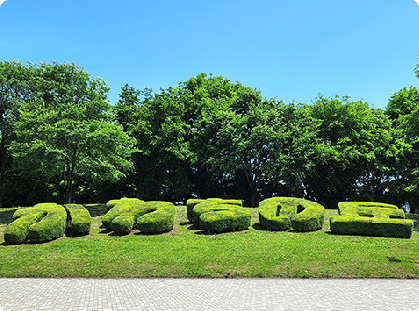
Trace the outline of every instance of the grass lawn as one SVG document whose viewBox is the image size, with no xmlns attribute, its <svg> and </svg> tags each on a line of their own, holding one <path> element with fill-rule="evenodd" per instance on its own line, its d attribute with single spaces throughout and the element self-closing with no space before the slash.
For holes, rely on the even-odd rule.
<svg viewBox="0 0 419 311">
<path fill-rule="evenodd" d="M 309 233 L 285 232 L 273 232 L 261 230 L 258 225 L 258 209 L 249 209 L 253 216 L 251 229 L 245 231 L 210 235 L 194 229 L 186 219 L 186 206 L 179 206 L 177 210 L 176 224 L 173 231 L 159 235 L 144 235 L 134 231 L 130 235 L 121 237 L 104 232 L 100 227 L 102 217 L 105 211 L 101 208 L 89 207 L 93 220 L 91 235 L 76 238 L 66 237 L 44 244 L 5 245 L 3 234 L 5 227 L 11 220 L 14 209 L 0 209 L 0 277 L 99 277 L 103 278 L 120 277 L 241 277 L 360 278 L 419 278 L 419 241 L 418 222 L 416 222 L 413 237 L 409 239 L 345 236 L 331 235 L 329 228 L 329 217 L 337 214 L 337 210 L 326 210 L 326 220 L 323 230 Z M 413 219 L 419 222 L 419 215 L 409 215 Z"/>
</svg>

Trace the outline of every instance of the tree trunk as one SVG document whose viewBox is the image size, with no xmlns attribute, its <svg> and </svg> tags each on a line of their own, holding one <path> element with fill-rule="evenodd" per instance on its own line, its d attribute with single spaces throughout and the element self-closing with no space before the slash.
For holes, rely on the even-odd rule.
<svg viewBox="0 0 419 311">
<path fill-rule="evenodd" d="M 75 159 L 73 159 L 72 163 L 67 163 L 66 168 L 66 200 L 67 204 L 69 204 L 73 203 L 73 187 L 74 173 L 75 163 Z"/>
<path fill-rule="evenodd" d="M 252 187 L 251 192 L 252 190 L 251 196 L 252 194 L 251 201 L 251 206 L 254 207 L 255 207 L 256 201 L 256 197 L 257 191 L 256 187 Z"/>
<path fill-rule="evenodd" d="M 66 202 L 67 204 L 71 204 L 72 202 L 72 180 L 71 167 L 68 163 L 67 167 L 66 182 Z"/>
<path fill-rule="evenodd" d="M 71 157 L 71 161 L 70 159 L 66 165 L 66 198 L 67 204 L 69 204 L 73 203 L 73 188 L 74 172 L 77 164 L 78 156 L 78 150 L 77 146 L 76 146 L 73 151 Z"/>
<path fill-rule="evenodd" d="M 251 207 L 255 207 L 256 202 L 257 188 L 257 181 L 253 179 L 251 175 L 250 177 L 250 173 L 248 173 L 245 171 L 244 171 L 247 181 L 251 191 Z M 256 177 L 255 178 L 256 180 Z"/>
</svg>

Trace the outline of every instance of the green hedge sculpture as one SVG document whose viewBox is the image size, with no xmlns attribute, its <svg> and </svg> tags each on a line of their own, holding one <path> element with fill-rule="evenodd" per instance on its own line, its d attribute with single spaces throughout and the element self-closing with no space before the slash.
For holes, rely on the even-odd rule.
<svg viewBox="0 0 419 311">
<path fill-rule="evenodd" d="M 91 216 L 88 210 L 84 206 L 77 204 L 66 204 L 64 206 L 67 212 L 67 228 L 70 228 L 72 236 L 81 236 L 88 235 L 90 231 L 91 225 Z"/>
<path fill-rule="evenodd" d="M 107 213 L 103 216 L 102 223 L 104 227 L 118 235 L 127 235 L 134 229 L 139 229 L 142 233 L 153 234 L 167 232 L 172 230 L 173 228 L 175 217 L 175 207 L 172 203 L 155 201 L 147 202 L 134 198 L 123 198 L 119 200 L 112 200 L 107 203 L 108 208 L 110 208 Z"/>
<path fill-rule="evenodd" d="M 209 198 L 207 199 L 191 199 L 187 200 L 187 216 L 188 220 L 192 223 L 194 222 L 195 215 L 194 208 L 197 204 L 201 203 L 206 202 L 218 203 L 235 205 L 243 208 L 243 204 L 242 200 L 227 199 L 215 198 Z"/>
<path fill-rule="evenodd" d="M 188 219 L 194 224 L 195 228 L 214 233 L 218 233 L 230 231 L 238 231 L 245 230 L 251 225 L 251 213 L 242 207 L 242 200 L 227 200 L 212 198 L 211 199 L 203 200 L 191 199 L 187 201 Z"/>
<path fill-rule="evenodd" d="M 8 244 L 20 244 L 24 243 L 27 239 L 29 227 L 42 219 L 45 215 L 44 211 L 39 210 L 35 210 L 31 208 L 24 209 L 18 210 L 14 213 L 13 218 L 13 222 L 8 225 L 5 230 L 4 235 L 5 242 Z"/>
<path fill-rule="evenodd" d="M 322 228 L 324 221 L 324 207 L 317 203 L 305 199 L 288 197 L 274 197 L 262 201 L 259 205 L 259 220 L 261 227 L 267 230 L 278 231 L 288 230 L 292 228 L 296 231 L 300 231 L 302 232 L 318 230 Z"/>
<path fill-rule="evenodd" d="M 37 243 L 47 242 L 58 238 L 64 236 L 66 228 L 70 228 L 73 236 L 89 235 L 91 220 L 90 214 L 87 209 L 80 205 L 72 204 L 62 206 L 55 203 L 40 203 L 33 207 L 20 209 L 16 210 L 13 216 L 13 222 L 6 227 L 4 236 L 6 244 L 21 244 L 27 241 Z"/>
<path fill-rule="evenodd" d="M 21 209 L 16 210 L 13 216 L 14 221 L 8 225 L 5 231 L 5 241 L 9 244 L 21 244 L 27 240 L 31 242 L 40 243 L 50 241 L 60 237 L 64 236 L 66 226 L 67 212 L 63 206 L 52 203 L 40 203 L 31 208 Z"/>
<path fill-rule="evenodd" d="M 157 201 L 153 202 L 145 202 L 147 213 L 142 214 L 138 217 L 136 222 L 136 226 L 141 232 L 149 234 L 158 233 L 168 232 L 172 230 L 174 225 L 176 211 L 175 207 L 172 203 L 168 202 L 162 202 Z"/>
<path fill-rule="evenodd" d="M 404 238 L 411 238 L 413 230 L 413 221 L 406 219 L 403 210 L 397 208 L 397 206 L 383 203 L 367 202 L 341 202 L 338 204 L 339 216 L 335 216 L 330 219 L 330 224 L 331 232 L 337 234 L 370 236 Z"/>
</svg>

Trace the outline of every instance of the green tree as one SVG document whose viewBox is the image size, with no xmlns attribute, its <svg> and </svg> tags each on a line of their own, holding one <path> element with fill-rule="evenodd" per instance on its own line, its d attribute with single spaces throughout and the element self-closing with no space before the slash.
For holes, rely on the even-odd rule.
<svg viewBox="0 0 419 311">
<path fill-rule="evenodd" d="M 204 74 L 200 74 L 185 82 L 181 82 L 178 86 L 161 89 L 159 93 L 155 93 L 148 89 L 140 91 L 126 85 L 122 90 L 120 100 L 116 106 L 117 119 L 128 133 L 136 138 L 138 148 L 140 152 L 134 155 L 135 171 L 130 177 L 128 192 L 135 193 L 142 198 L 160 198 L 173 201 L 184 200 L 193 196 L 205 197 L 210 196 L 229 196 L 225 189 L 222 181 L 209 172 L 209 162 L 204 158 L 208 140 L 214 124 L 206 124 L 205 119 L 210 107 L 216 107 L 228 103 L 228 109 L 238 113 L 246 111 L 253 103 L 262 101 L 260 93 L 239 83 L 234 84 L 227 79 Z"/>
<path fill-rule="evenodd" d="M 285 195 L 302 196 L 301 180 L 311 165 L 308 161 L 315 139 L 315 132 L 316 124 L 309 119 L 305 110 L 299 105 L 293 103 L 287 104 L 273 100 L 255 102 L 240 111 L 232 109 L 229 102 L 220 103 L 207 107 L 206 117 L 200 121 L 209 125 L 204 131 L 210 128 L 212 132 L 206 139 L 205 154 L 201 157 L 208 163 L 210 171 L 216 174 L 222 173 L 220 179 L 238 189 L 242 188 L 240 194 L 250 206 L 256 206 L 257 201 L 276 195 Z"/>
<path fill-rule="evenodd" d="M 408 90 L 406 87 L 402 89 L 399 92 L 392 94 L 385 110 L 385 113 L 395 122 L 395 126 L 397 127 L 398 119 L 401 116 L 407 115 L 411 113 L 419 104 L 419 90 L 415 87 L 411 86 Z"/>
<path fill-rule="evenodd" d="M 191 186 L 188 174 L 190 173 L 189 160 L 190 156 L 188 130 L 190 126 L 186 122 L 187 106 L 183 104 L 184 100 L 181 87 L 165 89 L 159 95 L 148 89 L 140 91 L 126 84 L 122 89 L 119 101 L 115 107 L 116 118 L 123 126 L 125 131 L 135 138 L 139 152 L 133 155 L 134 170 L 126 181 L 125 187 L 122 191 L 128 195 L 138 197 L 145 200 L 157 200 L 178 201 L 186 198 Z"/>
<path fill-rule="evenodd" d="M 93 180 L 114 181 L 124 176 L 124 172 L 132 165 L 128 158 L 133 151 L 133 140 L 123 131 L 122 126 L 112 121 L 114 117 L 106 94 L 109 89 L 105 82 L 99 78 L 94 79 L 84 68 L 68 63 L 59 64 L 55 62 L 49 64 L 44 62 L 35 67 L 35 75 L 37 83 L 36 97 L 24 103 L 20 108 L 20 118 L 15 124 L 16 128 L 17 140 L 12 144 L 14 155 L 23 171 L 36 169 L 37 174 L 45 174 L 51 181 L 59 175 L 64 185 L 66 202 L 72 203 L 74 191 L 73 187 L 77 177 L 88 177 Z"/>
<path fill-rule="evenodd" d="M 398 150 L 397 145 L 393 140 L 391 133 L 391 123 L 381 110 L 372 108 L 364 101 L 352 102 L 349 97 L 326 98 L 320 95 L 315 102 L 308 107 L 313 119 L 320 122 L 317 132 L 318 143 L 314 147 L 316 152 L 312 160 L 312 169 L 303 182 L 308 199 L 316 200 L 330 208 L 337 208 L 337 202 L 352 199 L 359 199 L 361 193 L 365 199 L 370 194 L 370 199 L 374 199 L 374 195 L 370 192 L 372 188 L 377 187 L 377 191 L 385 192 L 383 181 L 388 170 L 388 165 L 397 154 Z"/>
<path fill-rule="evenodd" d="M 419 147 L 419 136 L 417 119 L 419 106 L 419 89 L 411 86 L 409 89 L 405 88 L 391 95 L 389 102 L 385 111 L 388 116 L 393 120 L 393 124 L 394 136 L 404 143 L 399 160 L 394 165 L 394 172 L 393 177 L 389 186 L 389 192 L 392 196 L 393 200 L 399 205 L 405 203 L 409 203 L 411 212 L 419 209 L 419 202 L 417 198 L 419 194 L 418 183 Z"/>
<path fill-rule="evenodd" d="M 3 190 L 7 175 L 11 173 L 15 169 L 13 165 L 13 158 L 10 153 L 10 146 L 16 138 L 15 131 L 15 122 L 19 120 L 21 103 L 27 101 L 33 94 L 34 89 L 33 68 L 31 64 L 24 66 L 20 62 L 14 61 L 7 62 L 5 61 L 0 61 L 0 209 L 3 205 Z"/>
</svg>

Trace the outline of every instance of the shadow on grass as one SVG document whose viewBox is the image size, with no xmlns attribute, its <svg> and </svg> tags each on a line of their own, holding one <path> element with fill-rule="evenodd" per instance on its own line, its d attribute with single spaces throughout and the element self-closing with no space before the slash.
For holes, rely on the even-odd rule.
<svg viewBox="0 0 419 311">
<path fill-rule="evenodd" d="M 183 225 L 189 225 L 186 230 L 197 231 L 193 233 L 195 234 L 198 235 L 213 235 L 215 234 L 207 231 L 202 230 L 194 224 L 189 222 L 184 222 Z"/>
<path fill-rule="evenodd" d="M 297 232 L 293 230 L 271 230 L 264 228 L 259 224 L 261 223 L 254 223 L 252 226 L 252 227 L 254 230 L 270 232 L 281 232 L 285 231 L 292 232 Z"/>
<path fill-rule="evenodd" d="M 199 228 L 193 224 L 191 223 L 185 223 L 185 225 L 190 224 L 187 228 L 187 230 L 199 230 Z"/>
<path fill-rule="evenodd" d="M 87 236 L 91 233 L 85 234 L 73 234 L 72 230 L 70 229 L 72 228 L 66 228 L 65 231 L 65 237 L 70 238 L 78 238 Z"/>
<path fill-rule="evenodd" d="M 147 233 L 139 231 L 134 233 L 133 234 L 133 235 L 138 236 L 160 236 L 165 234 L 169 232 L 155 233 Z"/>
<path fill-rule="evenodd" d="M 212 235 L 216 235 L 224 233 L 225 233 L 227 232 L 218 233 L 214 233 L 207 231 L 197 229 L 200 230 L 196 232 L 193 234 L 199 235 L 203 235 L 207 236 Z"/>
<path fill-rule="evenodd" d="M 261 223 L 254 223 L 252 226 L 253 229 L 261 231 L 271 231 L 264 228 L 259 224 Z"/>
<path fill-rule="evenodd" d="M 16 209 L 8 209 L 6 210 L 0 210 L 0 224 L 8 224 L 12 222 L 12 217 Z"/>
<path fill-rule="evenodd" d="M 271 230 L 263 228 L 260 224 L 261 223 L 254 223 L 251 227 L 255 230 L 269 232 L 274 232 L 272 233 L 279 232 L 288 232 L 298 234 L 303 234 L 319 232 L 323 231 L 324 233 L 328 234 L 332 234 L 330 230 L 325 230 L 323 226 L 321 229 L 310 231 L 297 231 L 293 229 L 283 230 Z"/>
<path fill-rule="evenodd" d="M 113 231 L 107 228 L 105 228 L 101 226 L 102 227 L 98 227 L 102 230 L 98 232 L 100 233 L 98 234 L 108 234 L 112 232 Z"/>
</svg>

